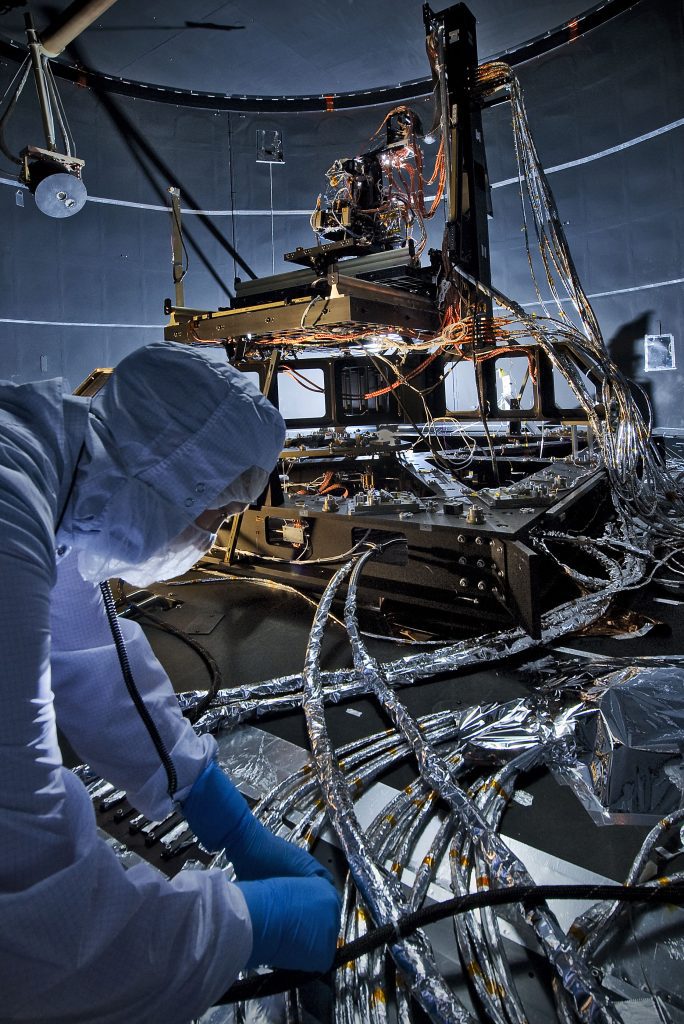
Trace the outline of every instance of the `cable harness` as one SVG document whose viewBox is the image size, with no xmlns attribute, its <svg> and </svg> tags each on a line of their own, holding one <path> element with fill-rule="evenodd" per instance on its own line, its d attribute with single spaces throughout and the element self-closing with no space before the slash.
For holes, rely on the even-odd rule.
<svg viewBox="0 0 684 1024">
<path fill-rule="evenodd" d="M 398 1021 L 411 1021 L 413 998 L 433 1022 L 475 1021 L 469 1008 L 460 1002 L 439 970 L 427 934 L 416 928 L 444 916 L 453 916 L 457 950 L 483 1020 L 505 1022 L 526 1020 L 493 905 L 507 902 L 513 915 L 532 929 L 553 972 L 553 991 L 559 1021 L 621 1021 L 618 1005 L 601 985 L 593 958 L 623 924 L 628 900 L 680 902 L 684 893 L 678 873 L 639 885 L 648 859 L 656 859 L 664 838 L 684 822 L 684 808 L 660 822 L 648 836 L 626 880 L 626 886 L 539 889 L 499 833 L 500 821 L 521 776 L 536 765 L 552 764 L 557 746 L 573 727 L 572 715 L 536 698 L 455 711 L 445 710 L 416 719 L 399 699 L 396 689 L 435 675 L 492 662 L 560 636 L 571 626 L 594 620 L 618 588 L 641 577 L 645 560 L 630 550 L 623 552 L 622 574 L 597 592 L 547 614 L 543 639 L 535 642 L 517 629 L 379 664 L 368 652 L 358 626 L 356 606 L 359 581 L 365 565 L 380 551 L 378 545 L 370 545 L 337 569 L 316 611 L 302 674 L 218 693 L 215 704 L 195 725 L 199 731 L 231 727 L 286 708 L 303 708 L 313 760 L 273 789 L 254 810 L 266 827 L 305 847 L 312 847 L 328 824 L 333 827 L 349 864 L 335 981 L 335 1021 L 387 1022 L 391 987 Z M 391 727 L 335 751 L 326 725 L 325 706 L 361 694 L 372 697 Z M 407 760 L 413 761 L 419 777 L 385 805 L 365 830 L 360 825 L 354 804 L 390 767 Z M 321 646 L 332 602 L 346 583 L 344 622 L 353 652 L 354 669 L 323 672 L 320 664 Z M 294 986 L 308 978 L 278 973 L 240 982 L 224 999 L 228 1002 Z M 602 901 L 580 916 L 566 933 L 546 902 L 546 898 L 568 898 L 573 895 Z M 448 863 L 455 902 L 426 908 L 428 890 L 442 864 Z M 406 870 L 426 828 L 433 837 L 417 869 Z M 291 1019 L 298 1020 L 300 993 L 294 988 L 289 996 Z M 201 694 L 183 694 L 180 704 L 191 707 Z M 481 771 L 484 751 L 493 769 Z"/>
</svg>

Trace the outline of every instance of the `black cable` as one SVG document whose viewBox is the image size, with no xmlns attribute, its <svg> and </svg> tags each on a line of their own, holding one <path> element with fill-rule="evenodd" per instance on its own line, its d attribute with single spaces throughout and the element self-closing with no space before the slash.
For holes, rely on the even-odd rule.
<svg viewBox="0 0 684 1024">
<path fill-rule="evenodd" d="M 99 583 L 110 628 L 114 641 L 125 685 L 158 753 L 167 776 L 169 797 L 173 798 L 177 789 L 177 774 L 168 750 L 137 688 L 130 665 L 121 628 L 118 619 L 114 600 L 109 581 Z"/>
<path fill-rule="evenodd" d="M 492 890 L 483 890 L 431 905 L 405 915 L 395 924 L 384 925 L 338 948 L 331 969 L 336 969 L 386 944 L 391 944 L 411 934 L 420 928 L 452 916 L 491 906 L 519 903 L 525 908 L 540 905 L 552 899 L 603 901 L 615 901 L 627 903 L 664 904 L 684 905 L 684 883 L 674 884 L 629 886 L 617 885 L 572 885 L 510 886 Z M 266 975 L 259 975 L 237 981 L 215 1004 L 222 1005 L 287 991 L 326 975 L 295 971 L 278 970 Z"/>
<path fill-rule="evenodd" d="M 153 626 L 174 636 L 194 650 L 203 661 L 210 675 L 210 680 L 206 695 L 196 704 L 182 713 L 193 723 L 210 707 L 217 693 L 222 686 L 223 678 L 218 664 L 208 650 L 186 633 L 161 619 L 152 613 L 131 601 L 124 595 L 127 606 L 134 613 L 150 621 Z"/>
</svg>

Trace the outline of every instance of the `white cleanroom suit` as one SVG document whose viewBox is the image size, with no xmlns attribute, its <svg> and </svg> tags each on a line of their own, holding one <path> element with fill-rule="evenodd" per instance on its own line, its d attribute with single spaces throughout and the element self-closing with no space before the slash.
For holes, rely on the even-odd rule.
<svg viewBox="0 0 684 1024">
<path fill-rule="evenodd" d="M 171 551 L 177 568 L 183 560 L 175 542 L 184 535 L 190 553 L 211 541 L 194 523 L 201 511 L 229 503 L 233 481 L 237 501 L 255 500 L 281 448 L 285 430 L 280 415 L 235 369 L 190 348 L 162 343 L 140 349 L 120 364 L 102 393 L 90 400 L 71 397 L 60 380 L 21 385 L 0 383 L 0 999 L 0 1021 L 119 1024 L 183 1023 L 200 1014 L 230 983 L 248 959 L 253 941 L 244 895 L 218 871 L 182 873 L 171 882 L 145 864 L 126 871 L 97 833 L 90 798 L 80 781 L 63 767 L 55 729 L 58 723 L 82 759 L 128 793 L 133 804 L 151 818 L 160 819 L 173 808 L 158 753 L 126 690 L 98 586 L 82 577 L 106 578 L 123 567 L 151 560 L 151 573 L 164 567 L 159 553 Z M 179 784 L 174 798 L 181 802 L 215 755 L 213 738 L 197 736 L 180 714 L 171 685 L 137 624 L 121 620 L 133 674 L 175 766 Z"/>
</svg>

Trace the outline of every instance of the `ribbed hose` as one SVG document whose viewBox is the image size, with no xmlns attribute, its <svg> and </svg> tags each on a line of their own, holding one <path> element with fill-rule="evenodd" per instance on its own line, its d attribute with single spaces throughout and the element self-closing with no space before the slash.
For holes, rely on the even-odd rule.
<svg viewBox="0 0 684 1024">
<path fill-rule="evenodd" d="M 359 938 L 338 948 L 331 969 L 335 969 L 373 950 L 407 936 L 419 928 L 449 917 L 488 906 L 521 903 L 525 906 L 540 905 L 551 899 L 587 900 L 598 901 L 602 900 L 657 905 L 668 904 L 681 906 L 684 902 L 684 884 L 676 883 L 671 885 L 654 883 L 650 885 L 629 886 L 617 885 L 569 885 L 509 886 L 493 890 L 484 890 L 426 906 L 403 916 L 396 925 L 388 924 L 370 931 Z M 271 995 L 290 990 L 321 976 L 299 971 L 278 970 L 269 974 L 253 976 L 236 982 L 215 1004 L 222 1005 Z"/>
<path fill-rule="evenodd" d="M 221 671 L 216 661 L 207 649 L 193 638 L 124 596 L 128 609 L 135 615 L 148 621 L 152 626 L 177 638 L 197 653 L 206 666 L 210 676 L 209 686 L 205 695 L 195 704 L 183 711 L 183 715 L 192 723 L 196 722 L 212 704 L 223 682 Z"/>
<path fill-rule="evenodd" d="M 168 750 L 137 688 L 132 672 L 123 636 L 116 611 L 114 598 L 108 581 L 100 582 L 100 588 L 110 628 L 115 645 L 125 685 L 156 749 L 166 773 L 168 785 L 168 794 L 173 799 L 177 789 L 177 774 Z"/>
</svg>

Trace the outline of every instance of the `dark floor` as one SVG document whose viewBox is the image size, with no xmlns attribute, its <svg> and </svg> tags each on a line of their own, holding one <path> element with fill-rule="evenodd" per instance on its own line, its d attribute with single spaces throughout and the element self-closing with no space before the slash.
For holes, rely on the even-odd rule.
<svg viewBox="0 0 684 1024">
<path fill-rule="evenodd" d="M 228 688 L 301 671 L 314 609 L 296 596 L 240 580 L 217 580 L 215 576 L 193 574 L 185 578 L 195 582 L 154 586 L 147 609 L 159 619 L 204 646 L 218 663 L 222 676 L 221 686 Z M 524 800 L 511 802 L 503 820 L 502 833 L 508 839 L 525 845 L 517 851 L 537 881 L 588 881 L 587 872 L 622 882 L 650 826 L 596 824 L 572 789 L 559 784 L 547 769 L 536 769 L 520 782 Z M 651 587 L 648 592 L 622 595 L 619 603 L 624 610 L 648 615 L 660 623 L 645 635 L 629 639 L 602 637 L 566 637 L 556 645 L 561 661 L 584 665 L 600 662 L 610 671 L 612 659 L 664 655 L 684 661 L 684 606 L 671 593 Z M 400 691 L 401 698 L 413 714 L 420 715 L 444 709 L 459 709 L 530 695 L 538 680 L 527 667 L 549 652 L 539 648 L 522 657 L 439 680 L 415 684 Z M 548 983 L 549 964 L 522 946 L 505 938 L 506 952 L 531 1024 L 543 1024 L 556 1018 Z M 207 688 L 210 676 L 199 655 L 183 640 L 140 618 L 151 643 L 178 692 Z M 337 746 L 388 727 L 372 700 L 364 698 L 329 707 L 326 712 L 330 733 Z M 464 1002 L 476 1013 L 454 952 L 450 921 L 431 925 L 429 932 L 441 971 Z M 100 824 L 132 849 L 174 875 L 187 856 L 199 856 L 196 846 L 171 862 L 161 862 L 158 845 L 147 851 L 141 836 L 128 836 L 128 819 L 116 825 L 110 813 L 100 816 Z M 301 748 L 308 749 L 303 712 L 293 712 L 253 722 L 254 726 Z M 343 628 L 331 622 L 323 644 L 323 667 L 327 669 L 351 665 L 350 651 Z M 328 990 L 320 983 L 303 990 L 310 1021 L 326 1022 L 331 1018 Z M 341 881 L 345 865 L 341 851 L 322 841 L 314 851 Z M 417 649 L 379 640 L 367 640 L 369 649 L 380 660 L 394 659 Z M 398 790 L 416 777 L 410 763 L 405 763 L 384 775 L 382 782 Z M 362 612 L 362 625 L 376 633 L 389 631 L 375 613 Z M 477 636 L 477 622 L 463 627 Z M 229 1021 L 220 1010 L 211 1020 Z M 410 609 L 403 620 L 410 625 Z"/>
<path fill-rule="evenodd" d="M 221 668 L 225 688 L 301 671 L 313 610 L 294 596 L 235 581 L 154 588 L 157 592 L 183 603 L 168 610 L 154 610 L 154 614 L 181 630 L 187 630 L 211 652 Z M 531 774 L 523 785 L 533 800 L 529 806 L 512 803 L 504 818 L 503 833 L 541 851 L 615 880 L 622 879 L 649 828 L 635 825 L 596 825 L 570 788 L 559 785 L 546 770 Z M 414 714 L 508 700 L 532 692 L 517 662 L 503 663 L 447 679 L 420 683 L 401 691 L 401 699 Z M 647 655 L 684 655 L 684 608 L 669 595 L 653 589 L 646 595 L 631 595 L 629 604 L 663 623 L 648 635 L 626 640 L 598 637 L 568 637 L 558 644 L 559 648 L 613 658 Z M 175 637 L 148 625 L 144 626 L 154 650 L 167 669 L 177 691 L 207 687 L 208 674 L 196 653 Z M 352 700 L 353 715 L 345 705 L 329 707 L 327 717 L 331 734 L 337 746 L 388 726 L 370 699 Z M 259 720 L 259 727 L 307 749 L 304 719 L 300 712 Z M 324 668 L 344 667 L 350 664 L 349 648 L 341 628 L 331 623 L 324 642 Z M 395 658 L 408 649 L 372 639 L 368 646 L 379 659 Z M 399 789 L 414 777 L 408 764 L 392 771 L 383 781 Z M 532 652 L 528 660 L 539 658 L 539 652 Z"/>
<path fill-rule="evenodd" d="M 235 578 L 218 578 L 216 573 L 193 573 L 177 584 L 159 585 L 134 598 L 179 635 L 172 635 L 141 616 L 143 628 L 178 692 L 207 689 L 210 677 L 204 662 L 182 636 L 201 644 L 217 662 L 226 689 L 302 671 L 314 608 L 296 595 Z M 597 825 L 571 787 L 560 785 L 546 768 L 537 768 L 520 781 L 516 793 L 525 799 L 511 801 L 503 819 L 501 832 L 514 846 L 536 881 L 583 882 L 589 874 L 622 882 L 652 824 Z M 625 592 L 616 599 L 613 619 L 640 626 L 644 616 L 656 621 L 640 636 L 567 636 L 554 645 L 556 656 L 564 663 L 611 668 L 616 659 L 667 658 L 684 661 L 684 604 L 671 591 L 652 585 L 644 591 Z M 520 656 L 471 671 L 402 688 L 400 698 L 415 716 L 508 701 L 534 693 L 538 681 L 528 667 L 550 652 L 539 646 Z M 549 964 L 520 943 L 506 938 L 506 954 L 531 1024 L 543 1024 L 556 1019 L 547 984 L 539 985 L 538 978 L 548 979 Z M 389 724 L 371 698 L 362 698 L 326 708 L 326 719 L 336 747 L 387 728 Z M 642 954 L 633 920 L 622 938 L 631 949 L 619 951 L 624 960 L 636 950 L 636 965 L 630 977 L 638 987 L 612 990 L 637 1004 L 629 1021 L 684 1020 L 684 989 L 666 977 L 662 987 L 671 1006 L 674 998 L 681 1015 L 666 1018 L 643 1004 Z M 466 1005 L 472 1005 L 454 947 L 451 921 L 441 921 L 429 931 L 440 969 Z M 299 711 L 260 719 L 254 725 L 298 748 L 309 750 L 303 713 Z M 110 811 L 98 823 L 132 849 L 172 874 L 182 868 L 183 856 L 163 863 L 158 845 L 148 851 L 141 836 L 128 836 L 128 819 L 116 824 Z M 658 959 L 675 976 L 679 960 L 684 962 L 684 938 L 676 914 L 658 924 L 665 954 Z M 322 665 L 325 670 L 351 666 L 351 653 L 344 629 L 331 621 L 324 638 Z M 391 660 L 421 649 L 369 638 L 367 647 L 378 660 Z M 346 864 L 332 843 L 318 842 L 315 852 L 340 880 Z M 400 790 L 416 777 L 410 762 L 388 771 L 381 782 Z M 374 611 L 362 611 L 361 626 L 375 633 L 389 633 L 391 627 Z M 330 1020 L 319 992 L 313 994 L 312 1023 L 325 1024 Z M 479 635 L 481 627 L 475 620 L 459 622 L 459 637 Z M 409 606 L 399 621 L 414 628 Z M 196 844 L 185 856 L 200 857 Z M 75 763 L 65 747 L 65 762 Z M 652 931 L 642 946 L 647 949 Z"/>
</svg>

